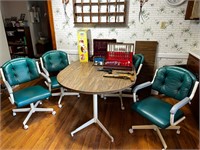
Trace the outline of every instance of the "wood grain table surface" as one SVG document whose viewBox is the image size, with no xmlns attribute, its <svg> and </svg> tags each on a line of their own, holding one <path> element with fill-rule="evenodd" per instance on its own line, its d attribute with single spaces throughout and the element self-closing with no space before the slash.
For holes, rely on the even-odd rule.
<svg viewBox="0 0 200 150">
<path fill-rule="evenodd" d="M 129 79 L 125 79 L 113 78 L 103 77 L 104 74 L 107 74 L 107 72 L 99 71 L 96 70 L 102 66 L 95 66 L 94 67 L 93 62 L 86 62 L 82 63 L 78 61 L 72 63 L 64 69 L 57 75 L 57 79 L 60 84 L 65 87 L 72 90 L 87 94 L 97 94 L 112 93 L 124 90 L 132 86 L 135 82 L 130 81 Z M 116 71 L 117 70 L 112 71 L 115 73 Z M 136 80 L 136 76 L 135 74 L 135 78 Z"/>
</svg>

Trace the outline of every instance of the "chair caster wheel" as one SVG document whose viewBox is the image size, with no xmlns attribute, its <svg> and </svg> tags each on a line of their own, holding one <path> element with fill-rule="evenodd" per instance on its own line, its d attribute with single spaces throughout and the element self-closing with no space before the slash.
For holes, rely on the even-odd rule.
<svg viewBox="0 0 200 150">
<path fill-rule="evenodd" d="M 72 138 L 74 135 L 72 132 L 71 134 Z"/>
<path fill-rule="evenodd" d="M 79 98 L 80 98 L 80 94 L 76 96 L 78 97 Z"/>
<path fill-rule="evenodd" d="M 122 110 L 125 110 L 125 107 L 121 107 Z"/>
<path fill-rule="evenodd" d="M 55 115 L 56 115 L 56 111 L 53 111 L 52 114 Z"/>
<path fill-rule="evenodd" d="M 133 128 L 129 129 L 129 133 L 133 134 L 131 133 L 133 133 L 133 129 L 131 129 Z"/>
<path fill-rule="evenodd" d="M 62 105 L 60 104 L 57 106 L 60 108 L 62 108 Z"/>
<path fill-rule="evenodd" d="M 105 101 L 107 98 L 107 97 L 103 97 Z"/>
<path fill-rule="evenodd" d="M 17 113 L 13 112 L 13 116 L 16 116 L 16 114 Z"/>
<path fill-rule="evenodd" d="M 27 130 L 28 129 L 28 125 L 24 125 L 24 129 Z"/>
<path fill-rule="evenodd" d="M 40 106 L 42 103 L 43 102 L 39 102 Z"/>
<path fill-rule="evenodd" d="M 180 134 L 180 130 L 177 130 L 176 133 L 179 134 Z"/>
<path fill-rule="evenodd" d="M 114 142 L 114 138 L 112 136 L 111 138 L 111 142 Z"/>
</svg>

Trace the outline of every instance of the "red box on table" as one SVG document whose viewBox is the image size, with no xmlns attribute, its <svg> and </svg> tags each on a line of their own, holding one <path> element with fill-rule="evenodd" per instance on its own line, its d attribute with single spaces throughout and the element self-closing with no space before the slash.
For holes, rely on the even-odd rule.
<svg viewBox="0 0 200 150">
<path fill-rule="evenodd" d="M 107 45 L 107 49 L 106 60 L 104 66 L 104 68 L 108 68 L 120 70 L 133 70 L 133 56 L 135 52 L 134 51 L 134 44 L 128 43 L 108 43 Z"/>
</svg>

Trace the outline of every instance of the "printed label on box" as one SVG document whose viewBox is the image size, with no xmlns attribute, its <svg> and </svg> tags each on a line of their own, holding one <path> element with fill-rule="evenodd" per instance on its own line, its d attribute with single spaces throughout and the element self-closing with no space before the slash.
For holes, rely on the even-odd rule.
<svg viewBox="0 0 200 150">
<path fill-rule="evenodd" d="M 78 44 L 79 58 L 80 62 L 88 62 L 88 39 L 87 34 L 88 30 L 86 30 L 80 29 L 82 30 L 78 30 Z"/>
</svg>

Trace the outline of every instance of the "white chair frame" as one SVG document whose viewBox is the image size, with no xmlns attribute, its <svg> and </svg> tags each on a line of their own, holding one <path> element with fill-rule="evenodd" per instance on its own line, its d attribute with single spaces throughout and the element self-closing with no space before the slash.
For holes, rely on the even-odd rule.
<svg viewBox="0 0 200 150">
<path fill-rule="evenodd" d="M 180 134 L 180 126 L 178 126 L 176 125 L 183 121 L 186 117 L 184 116 L 175 122 L 174 121 L 174 116 L 177 110 L 179 109 L 188 103 L 191 103 L 191 101 L 193 98 L 196 91 L 198 87 L 199 83 L 197 80 L 194 85 L 193 89 L 189 97 L 186 98 L 180 101 L 173 106 L 170 111 L 170 124 L 172 125 L 165 129 L 170 129 L 177 130 L 176 134 Z M 133 130 L 138 129 L 152 129 L 156 131 L 161 141 L 164 148 L 163 149 L 163 150 L 167 149 L 167 145 L 160 131 L 160 128 L 158 126 L 154 125 L 136 125 L 138 126 L 133 126 L 129 129 L 129 133 L 133 133 Z M 155 73 L 152 81 L 151 82 L 149 81 L 136 86 L 133 91 L 133 100 L 134 102 L 138 101 L 137 95 L 136 94 L 138 90 L 142 89 L 151 85 L 152 85 L 156 76 L 156 74 L 158 70 L 158 68 Z"/>
<path fill-rule="evenodd" d="M 30 108 L 24 108 L 12 109 L 13 115 L 14 116 L 16 116 L 16 113 L 21 112 L 29 112 L 24 121 L 23 120 L 24 129 L 28 129 L 30 127 L 27 124 L 28 120 L 29 120 L 33 113 L 38 112 L 52 112 L 53 115 L 57 114 L 56 113 L 53 108 L 37 108 L 38 105 L 43 103 L 41 101 L 37 101 L 35 104 L 33 103 L 30 104 Z M 5 78 L 2 68 L 0 68 L 0 72 L 1 72 L 2 79 L 8 90 L 10 96 L 9 97 L 10 102 L 14 105 L 14 101 L 13 90 L 12 88 Z M 41 75 L 49 82 L 50 82 L 50 78 L 40 71 L 39 65 L 37 61 L 36 63 L 37 69 L 40 75 Z"/>
<path fill-rule="evenodd" d="M 51 88 L 51 81 L 49 85 L 46 81 L 45 83 L 49 88 L 52 93 L 52 96 L 60 96 L 58 102 L 58 107 L 61 108 L 62 108 L 62 106 L 61 102 L 63 97 L 65 96 L 76 95 L 79 99 L 80 95 L 81 94 L 74 92 L 68 92 L 68 89 L 65 88 L 61 86 L 60 88 L 60 92 L 52 92 L 54 89 Z M 46 75 L 46 76 L 50 77 L 49 73 L 44 66 L 44 63 L 41 57 L 40 59 L 41 67 L 43 71 Z M 70 64 L 69 55 L 67 54 L 69 64 Z"/>
</svg>

